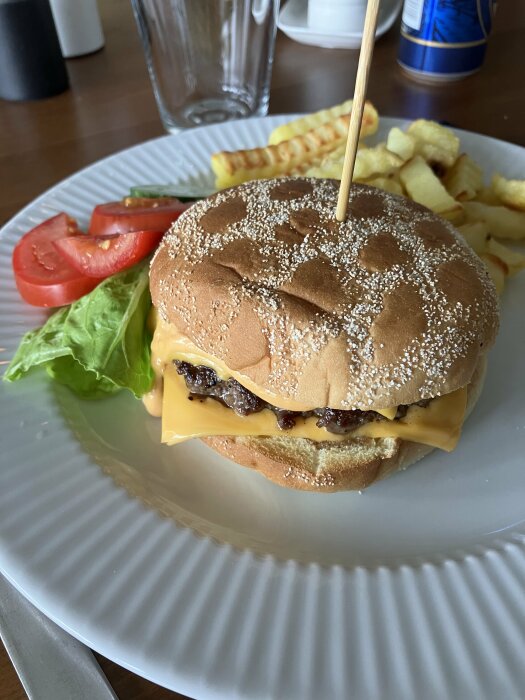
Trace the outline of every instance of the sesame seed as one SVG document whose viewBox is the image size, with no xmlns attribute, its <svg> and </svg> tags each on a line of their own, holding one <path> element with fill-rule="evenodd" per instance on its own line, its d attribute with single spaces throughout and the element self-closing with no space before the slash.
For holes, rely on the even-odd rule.
<svg viewBox="0 0 525 700">
<path fill-rule="evenodd" d="M 306 179 L 312 184 L 312 191 L 287 202 L 270 197 L 276 179 L 246 183 L 193 204 L 174 224 L 161 242 L 174 266 L 173 274 L 160 282 L 162 300 L 158 307 L 162 318 L 177 317 L 192 334 L 192 340 L 203 349 L 222 359 L 229 354 L 231 337 L 228 331 L 242 304 L 250 303 L 268 347 L 270 365 L 266 387 L 295 400 L 303 372 L 333 340 L 342 337 L 346 347 L 348 385 L 339 407 L 349 408 L 379 407 L 384 396 L 391 396 L 416 382 L 420 399 L 438 396 L 457 362 L 494 335 L 497 328 L 497 296 L 483 265 L 448 222 L 398 196 L 361 185 L 352 186 L 346 220 L 341 225 L 334 220 L 338 183 L 331 180 Z M 201 264 L 240 239 L 252 240 L 258 260 L 249 273 L 225 288 L 229 303 L 209 302 L 220 331 L 213 339 L 204 319 L 199 322 L 196 301 L 192 288 L 192 274 Z M 409 340 L 392 362 L 379 363 L 376 358 L 378 351 L 388 349 L 389 342 L 383 337 L 376 347 L 370 331 L 385 308 L 385 300 L 405 284 L 419 294 L 425 329 Z M 329 309 L 316 302 L 316 289 L 310 290 L 316 310 L 302 323 L 289 310 L 289 295 L 283 288 L 292 283 L 296 274 L 308 262 L 322 259 L 339 283 L 336 307 Z M 439 282 L 439 273 L 448 263 L 464 263 L 482 291 L 469 303 L 449 298 L 449 291 Z M 246 204 L 246 217 L 225 227 L 221 233 L 208 233 L 199 223 L 205 212 L 237 196 Z M 376 236 L 388 234 L 403 255 L 385 270 L 369 269 L 359 262 L 363 249 Z M 429 244 L 420 230 L 441 221 L 446 243 Z M 306 209 L 317 211 L 317 219 L 304 229 L 293 228 L 292 216 Z M 278 226 L 288 226 L 296 238 L 293 243 L 278 236 Z M 391 328 L 388 332 L 395 341 L 396 328 Z"/>
</svg>

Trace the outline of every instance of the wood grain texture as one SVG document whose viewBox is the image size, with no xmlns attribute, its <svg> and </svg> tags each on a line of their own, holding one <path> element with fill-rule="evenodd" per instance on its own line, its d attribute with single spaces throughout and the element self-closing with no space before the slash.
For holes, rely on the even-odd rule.
<svg viewBox="0 0 525 700">
<path fill-rule="evenodd" d="M 37 102 L 12 103 L 0 100 L 0 223 L 4 222 L 40 193 L 85 165 L 112 153 L 163 133 L 149 81 L 139 40 L 128 0 L 114 0 L 100 4 L 107 46 L 101 52 L 67 61 L 72 88 L 60 96 Z M 406 78 L 396 63 L 398 27 L 394 27 L 377 42 L 367 94 L 382 114 L 411 118 L 427 117 L 446 121 L 455 126 L 525 145 L 525 133 L 521 117 L 525 108 L 522 43 L 525 36 L 525 3 L 509 0 L 499 7 L 484 67 L 479 73 L 463 81 L 434 87 L 421 85 Z M 359 51 L 319 49 L 298 44 L 278 33 L 270 106 L 272 113 L 312 111 L 343 101 L 353 94 Z"/>
<path fill-rule="evenodd" d="M 60 96 L 38 102 L 11 103 L 0 100 L 0 223 L 4 222 L 40 193 L 77 170 L 100 158 L 163 133 L 150 85 L 129 0 L 99 2 L 106 41 L 105 48 L 94 55 L 68 60 L 71 89 Z M 525 28 L 525 4 L 519 0 L 507 0 L 499 5 L 484 67 L 479 73 L 461 82 L 431 87 L 412 82 L 402 74 L 396 62 L 399 29 L 397 25 L 377 42 L 367 95 L 382 114 L 409 118 L 424 117 L 442 120 L 458 127 L 525 145 L 525 92 L 523 83 Z M 278 34 L 270 106 L 272 114 L 313 111 L 342 101 L 352 95 L 359 51 L 319 49 L 298 44 Z M 97 657 L 119 697 L 126 700 L 180 699 L 184 697 L 160 688 L 105 659 Z M 0 644 L 0 700 L 20 700 L 26 696 L 5 652 Z"/>
<path fill-rule="evenodd" d="M 26 700 L 27 696 L 11 664 L 8 654 L 0 641 L 0 700 Z"/>
</svg>

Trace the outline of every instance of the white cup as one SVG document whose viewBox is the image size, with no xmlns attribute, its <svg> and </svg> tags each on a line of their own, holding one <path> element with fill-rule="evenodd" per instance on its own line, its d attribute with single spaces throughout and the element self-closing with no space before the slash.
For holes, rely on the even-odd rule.
<svg viewBox="0 0 525 700">
<path fill-rule="evenodd" d="M 329 34 L 341 34 L 345 33 L 358 34 L 363 33 L 367 4 L 367 0 L 308 0 L 307 25 L 312 31 Z M 401 0 L 383 0 L 380 7 L 378 21 L 378 29 L 384 21 L 390 18 L 393 12 L 397 13 L 400 6 Z"/>
<path fill-rule="evenodd" d="M 366 0 L 309 0 L 308 5 L 308 27 L 318 32 L 345 32 L 354 33 L 363 31 L 364 21 L 367 3 Z"/>
</svg>

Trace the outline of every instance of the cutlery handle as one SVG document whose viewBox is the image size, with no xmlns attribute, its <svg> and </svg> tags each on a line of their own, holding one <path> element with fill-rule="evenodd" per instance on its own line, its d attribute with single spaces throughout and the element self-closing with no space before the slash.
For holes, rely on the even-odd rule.
<svg viewBox="0 0 525 700">
<path fill-rule="evenodd" d="M 46 617 L 20 594 L 4 577 L 0 574 L 0 636 L 30 700 L 72 700 L 118 700 L 116 696 L 90 650 Z"/>
</svg>

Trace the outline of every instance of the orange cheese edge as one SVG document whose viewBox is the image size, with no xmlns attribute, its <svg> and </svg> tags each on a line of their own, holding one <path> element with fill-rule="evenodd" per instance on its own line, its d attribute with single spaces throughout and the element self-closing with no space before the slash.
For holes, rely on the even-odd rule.
<svg viewBox="0 0 525 700">
<path fill-rule="evenodd" d="M 382 437 L 399 438 L 451 451 L 459 439 L 466 409 L 467 397 L 466 387 L 432 400 L 426 408 L 414 406 L 409 409 L 404 419 L 380 421 L 363 425 L 348 435 L 336 435 L 316 426 L 316 417 L 297 420 L 295 427 L 286 431 L 279 428 L 274 414 L 268 409 L 246 416 L 240 416 L 214 399 L 189 399 L 185 382 L 172 365 L 166 365 L 164 372 L 164 387 L 162 411 L 162 442 L 171 445 L 193 438 L 215 435 L 242 436 L 277 436 L 295 438 L 307 438 L 311 440 L 340 442 L 355 437 L 365 437 L 378 438 Z"/>
<path fill-rule="evenodd" d="M 165 368 L 175 360 L 180 360 L 196 365 L 202 365 L 212 368 L 220 379 L 234 378 L 251 392 L 263 400 L 277 407 L 293 411 L 305 411 L 317 408 L 293 399 L 284 398 L 268 390 L 261 388 L 242 373 L 232 370 L 222 361 L 201 350 L 185 336 L 179 333 L 173 325 L 159 319 L 153 319 L 155 330 L 152 345 L 152 364 L 159 377 Z M 397 413 L 397 406 L 381 409 L 373 409 L 391 421 Z"/>
</svg>

